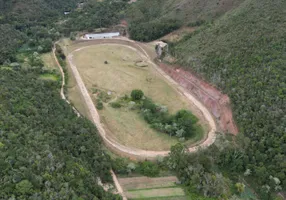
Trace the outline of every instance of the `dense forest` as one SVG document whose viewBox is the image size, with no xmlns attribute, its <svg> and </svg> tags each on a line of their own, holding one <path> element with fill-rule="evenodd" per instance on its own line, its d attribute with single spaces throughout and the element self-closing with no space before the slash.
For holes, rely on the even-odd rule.
<svg viewBox="0 0 286 200">
<path fill-rule="evenodd" d="M 1 12 L 0 19 L 0 35 L 2 39 L 0 43 L 0 63 L 7 63 L 15 61 L 16 51 L 21 45 L 26 51 L 44 53 L 50 51 L 52 47 L 52 43 L 62 36 L 69 36 L 73 32 L 86 30 L 88 31 L 92 31 L 96 28 L 105 27 L 118 23 L 123 16 L 122 14 L 127 4 L 126 0 L 115 1 L 113 0 L 97 1 L 93 0 L 89 1 L 72 0 L 66 1 L 61 1 L 51 0 L 53 1 L 41 0 L 35 2 L 31 0 L 26 1 L 22 0 L 15 1 L 0 1 L 0 8 Z M 68 12 L 65 16 L 64 12 Z"/>
<path fill-rule="evenodd" d="M 223 1 L 195 0 L 139 0 L 135 3 L 133 3 L 126 9 L 125 16 L 129 24 L 129 33 L 131 38 L 135 40 L 142 41 L 151 41 L 159 38 L 181 27 L 182 25 L 187 26 L 196 26 L 199 24 L 212 21 L 222 15 L 229 10 L 238 6 L 244 0 L 231 0 Z"/>
<path fill-rule="evenodd" d="M 102 187 L 98 185 L 98 177 L 104 182 L 113 182 L 110 174 L 111 164 L 111 158 L 102 150 L 102 143 L 93 124 L 86 119 L 77 116 L 69 105 L 61 99 L 59 94 L 60 80 L 52 80 L 40 78 L 47 73 L 59 76 L 53 72 L 47 70 L 41 60 L 40 54 L 51 50 L 54 41 L 60 38 L 65 33 L 55 24 L 66 17 L 63 11 L 71 11 L 77 8 L 80 1 L 75 0 L 65 1 L 22 1 L 18 1 L 0 1 L 1 14 L 0 19 L 0 34 L 2 39 L 0 45 L 0 178 L 0 199 L 107 199 L 121 199 L 121 197 L 104 191 Z"/>
<path fill-rule="evenodd" d="M 163 10 L 164 1 L 162 0 L 155 1 L 149 0 L 144 1 L 139 1 L 130 6 L 127 10 L 126 15 L 129 22 L 129 29 L 130 37 L 135 40 L 142 41 L 151 41 L 161 37 L 179 28 L 182 24 L 180 20 L 169 18 L 161 18 Z"/>
<path fill-rule="evenodd" d="M 285 189 L 286 185 L 286 76 L 286 45 L 286 17 L 285 13 L 286 5 L 286 1 L 251 0 L 247 0 L 236 9 L 210 24 L 203 26 L 177 43 L 171 45 L 171 53 L 177 58 L 177 62 L 188 69 L 191 69 L 199 74 L 207 80 L 223 90 L 231 98 L 234 115 L 239 127 L 240 133 L 245 136 L 240 143 L 239 156 L 235 155 L 235 151 L 231 152 L 225 152 L 221 155 L 226 158 L 222 163 L 225 167 L 229 168 L 233 171 L 240 172 L 251 171 L 251 177 L 256 179 L 262 185 L 267 185 L 271 176 L 277 177 Z"/>
<path fill-rule="evenodd" d="M 92 32 L 95 28 L 99 28 L 110 27 L 111 25 L 118 24 L 120 20 L 124 17 L 124 10 L 126 9 L 128 0 L 121 0 L 117 1 L 111 0 L 105 0 L 103 1 L 88 1 L 83 4 L 81 8 L 77 9 L 66 16 L 63 20 L 59 22 L 58 27 L 60 31 L 66 35 L 68 35 L 72 32 L 81 31 L 87 31 Z"/>
<path fill-rule="evenodd" d="M 82 118 L 78 118 L 69 105 L 60 99 L 58 89 L 60 85 L 58 82 L 42 80 L 38 77 L 42 70 L 37 65 L 32 69 L 25 69 L 19 66 L 13 68 L 9 67 L 0 67 L 0 81 L 1 85 L 0 90 L 0 136 L 0 169 L 1 178 L 0 191 L 0 199 L 6 199 L 13 197 L 21 199 L 116 199 L 116 197 L 103 191 L 102 187 L 97 185 L 97 177 L 99 177 L 105 182 L 112 180 L 109 171 L 111 165 L 109 157 L 106 156 L 101 146 L 101 141 L 93 124 L 87 120 Z"/>
</svg>

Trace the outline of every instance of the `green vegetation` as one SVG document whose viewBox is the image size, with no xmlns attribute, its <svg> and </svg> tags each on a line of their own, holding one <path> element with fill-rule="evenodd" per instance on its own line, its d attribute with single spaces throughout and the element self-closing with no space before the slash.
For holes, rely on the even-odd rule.
<svg viewBox="0 0 286 200">
<path fill-rule="evenodd" d="M 163 19 L 159 21 L 155 20 L 150 22 L 141 22 L 135 21 L 130 24 L 129 28 L 129 32 L 131 36 L 132 39 L 145 42 L 154 40 L 164 36 L 165 35 L 179 28 L 181 25 L 178 21 L 170 19 Z"/>
<path fill-rule="evenodd" d="M 229 0 L 226 2 L 217 1 L 201 0 L 139 0 L 135 3 L 132 3 L 126 10 L 126 17 L 129 24 L 129 32 L 132 39 L 140 41 L 151 41 L 159 38 L 179 28 L 183 25 L 192 26 L 199 26 L 206 22 L 210 22 L 212 21 L 226 12 L 239 5 L 244 0 Z"/>
<path fill-rule="evenodd" d="M 185 110 L 181 110 L 176 113 L 177 114 L 171 115 L 169 114 L 167 108 L 164 106 L 157 105 L 152 102 L 149 98 L 145 98 L 142 103 L 141 108 L 141 113 L 144 118 L 151 126 L 152 127 L 161 132 L 167 133 L 167 134 L 171 136 L 175 136 L 183 140 L 186 138 L 186 139 L 194 137 L 197 133 L 202 131 L 200 126 L 199 126 L 195 124 L 199 121 L 198 120 L 190 111 Z"/>
<path fill-rule="evenodd" d="M 162 14 L 162 7 L 165 1 L 161 0 L 154 1 L 150 0 L 141 0 L 132 5 L 127 11 L 127 16 L 130 22 L 129 28 L 129 32 L 132 39 L 140 41 L 149 41 L 154 40 L 163 36 L 179 28 L 182 23 L 175 19 L 167 18 L 160 18 Z"/>
<path fill-rule="evenodd" d="M 135 101 L 141 100 L 144 95 L 143 91 L 136 89 L 137 90 L 132 90 L 131 94 L 131 98 L 134 102 Z"/>
<path fill-rule="evenodd" d="M 168 109 L 166 106 L 159 105 L 154 103 L 150 98 L 146 97 L 143 98 L 144 94 L 141 90 L 132 90 L 131 95 L 131 99 L 127 96 L 121 97 L 118 101 L 110 103 L 113 108 L 119 108 L 124 105 L 132 110 L 139 110 L 141 115 L 147 123 L 151 125 L 151 127 L 159 131 L 167 134 L 170 136 L 174 136 L 179 137 L 180 141 L 184 141 L 185 139 L 189 139 L 197 136 L 197 134 L 201 135 L 202 131 L 203 131 L 201 126 L 197 125 L 198 120 L 190 111 L 184 110 L 178 110 L 174 115 L 169 114 Z"/>
<path fill-rule="evenodd" d="M 112 180 L 109 173 L 110 165 L 110 161 L 101 148 L 101 141 L 93 124 L 86 119 L 77 117 L 70 106 L 60 99 L 58 90 L 59 86 L 58 82 L 51 82 L 43 81 L 38 78 L 41 68 L 36 67 L 32 70 L 28 71 L 20 68 L 16 70 L 8 70 L 0 68 L 0 78 L 1 82 L 0 91 L 0 109 L 1 113 L 0 118 L 1 149 L 0 154 L 0 176 L 6 181 L 0 184 L 0 197 L 7 200 L 11 197 L 22 199 L 40 198 L 45 199 L 53 199 L 55 195 L 62 199 L 84 198 L 91 199 L 96 197 L 100 199 L 107 199 L 116 198 L 112 195 L 104 192 L 102 188 L 97 185 L 96 177 L 100 177 L 105 182 Z"/>
<path fill-rule="evenodd" d="M 146 161 L 135 163 L 132 162 L 127 159 L 119 158 L 117 158 L 113 160 L 112 165 L 113 170 L 118 174 L 124 175 L 131 174 L 138 174 L 150 177 L 155 177 L 159 175 L 160 171 L 159 166 L 155 163 L 148 161 Z"/>
<path fill-rule="evenodd" d="M 0 174 L 2 182 L 0 186 L 0 199 L 117 199 L 121 198 L 103 191 L 95 179 L 99 176 L 103 182 L 111 181 L 109 170 L 112 166 L 117 172 L 126 174 L 139 173 L 155 177 L 160 169 L 175 171 L 188 192 L 201 195 L 192 197 L 196 199 L 244 199 L 253 198 L 254 194 L 245 183 L 245 179 L 256 190 L 260 199 L 267 200 L 274 199 L 274 194 L 286 188 L 285 126 L 286 71 L 285 38 L 286 26 L 286 1 L 252 0 L 231 0 L 221 1 L 195 0 L 141 0 L 128 6 L 127 0 L 84 1 L 82 7 L 78 7 L 79 0 L 62 1 L 54 0 L 0 1 L 0 65 Z M 117 23 L 124 17 L 128 19 L 131 38 L 142 41 L 154 40 L 184 25 L 191 26 L 200 26 L 197 30 L 180 41 L 170 45 L 170 51 L 180 65 L 187 67 L 191 66 L 193 71 L 223 90 L 231 99 L 235 117 L 241 133 L 235 141 L 225 141 L 195 154 L 188 154 L 181 144 L 172 147 L 170 156 L 157 163 L 144 162 L 137 164 L 118 161 L 112 163 L 101 147 L 101 142 L 93 125 L 84 118 L 78 118 L 70 107 L 59 96 L 59 82 L 46 80 L 58 80 L 57 75 L 52 71 L 44 69 L 40 54 L 51 51 L 53 42 L 64 35 L 75 39 L 76 31 L 92 31 L 96 28 L 106 27 Z M 154 104 L 149 98 L 134 98 L 134 102 L 127 105 L 134 109 L 139 109 L 143 117 L 155 129 L 181 138 L 193 137 L 197 130 L 197 119 L 185 109 L 171 116 L 165 107 Z M 65 57 L 58 45 L 55 52 L 62 66 L 65 67 Z M 120 102 L 109 103 L 114 109 L 125 105 Z M 107 94 L 101 92 L 98 97 L 103 103 Z M 70 11 L 69 15 L 64 15 L 64 11 Z"/>
<path fill-rule="evenodd" d="M 78 118 L 70 106 L 60 98 L 59 90 L 60 86 L 59 78 L 55 71 L 44 66 L 40 54 L 51 51 L 53 42 L 61 36 L 69 25 L 62 26 L 56 21 L 65 20 L 64 11 L 74 11 L 80 1 L 76 0 L 65 1 L 51 0 L 34 1 L 30 0 L 19 0 L 15 1 L 0 1 L 0 34 L 1 38 L 0 47 L 0 157 L 0 174 L 1 178 L 0 199 L 112 199 L 121 199 L 121 197 L 104 191 L 102 187 L 97 184 L 97 177 L 104 182 L 113 182 L 110 174 L 111 164 L 109 156 L 103 151 L 101 141 L 93 124 L 84 118 Z M 63 52 L 57 44 L 56 53 L 61 65 L 65 68 L 65 57 Z"/>
<path fill-rule="evenodd" d="M 42 80 L 53 81 L 58 81 L 59 79 L 59 77 L 57 75 L 49 73 L 44 73 L 46 74 L 41 74 L 40 77 Z"/>
<path fill-rule="evenodd" d="M 124 11 L 127 5 L 128 0 L 105 0 L 103 1 L 92 0 L 84 2 L 82 9 L 78 9 L 68 15 L 66 19 L 59 26 L 60 31 L 74 39 L 73 33 L 70 32 L 77 31 L 87 30 L 92 33 L 96 28 L 108 27 L 115 24 L 118 24 L 120 20 L 124 13 Z"/>
<path fill-rule="evenodd" d="M 56 0 L 43 0 L 35 2 L 32 0 L 18 0 L 14 2 L 8 1 L 0 2 L 1 15 L 0 16 L 0 34 L 1 38 L 0 47 L 0 64 L 4 63 L 15 62 L 17 49 L 21 47 L 25 47 L 25 50 L 32 52 L 36 51 L 42 53 L 48 52 L 51 50 L 53 42 L 59 39 L 63 35 L 68 36 L 72 35 L 74 39 L 74 33 L 71 34 L 72 31 L 77 31 L 88 30 L 92 31 L 96 28 L 105 27 L 118 23 L 120 19 L 121 15 L 127 4 L 127 1 L 123 0 L 119 1 L 111 0 L 105 0 L 100 2 L 96 0 L 92 0 L 84 2 L 82 8 L 78 9 L 79 5 L 83 1 L 79 0 L 60 1 Z M 67 11 L 71 12 L 67 16 L 63 13 Z"/>
<path fill-rule="evenodd" d="M 160 170 L 159 169 L 158 165 L 155 164 L 149 161 L 146 161 L 139 164 L 139 170 L 141 174 L 145 176 L 154 177 L 158 175 Z"/>
<path fill-rule="evenodd" d="M 276 177 L 282 182 L 284 189 L 286 185 L 285 125 L 286 99 L 286 72 L 285 68 L 286 62 L 285 48 L 286 17 L 285 13 L 286 1 L 280 1 L 276 2 L 264 0 L 260 1 L 256 0 L 247 0 L 236 9 L 220 18 L 211 25 L 205 26 L 198 30 L 181 41 L 171 46 L 171 51 L 181 65 L 186 67 L 190 66 L 196 72 L 212 83 L 220 88 L 230 96 L 233 106 L 234 115 L 239 127 L 240 133 L 246 137 L 240 137 L 239 142 L 242 148 L 225 151 L 221 154 L 221 165 L 233 172 L 243 172 L 247 170 L 251 171 L 251 177 L 255 178 L 261 184 L 258 190 L 263 191 L 262 185 L 269 185 L 269 178 L 271 175 Z M 271 191 L 276 190 L 271 186 Z"/>
</svg>

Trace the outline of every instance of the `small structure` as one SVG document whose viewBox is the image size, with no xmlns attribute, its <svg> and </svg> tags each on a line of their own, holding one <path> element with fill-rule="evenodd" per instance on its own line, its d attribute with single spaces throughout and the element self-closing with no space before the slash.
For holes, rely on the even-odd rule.
<svg viewBox="0 0 286 200">
<path fill-rule="evenodd" d="M 65 10 L 64 15 L 66 15 L 70 14 L 70 11 L 66 11 Z"/>
<path fill-rule="evenodd" d="M 137 0 L 131 0 L 127 3 L 130 4 L 135 3 Z"/>
<path fill-rule="evenodd" d="M 109 33 L 105 33 L 91 34 L 86 34 L 84 37 L 84 39 L 92 40 L 93 39 L 100 39 L 111 38 L 115 37 L 120 36 L 120 33 L 118 32 L 113 32 Z"/>
<path fill-rule="evenodd" d="M 162 41 L 158 41 L 160 42 L 157 42 L 155 48 L 157 55 L 158 58 L 163 58 L 166 54 L 167 52 L 168 54 L 168 44 Z"/>
</svg>

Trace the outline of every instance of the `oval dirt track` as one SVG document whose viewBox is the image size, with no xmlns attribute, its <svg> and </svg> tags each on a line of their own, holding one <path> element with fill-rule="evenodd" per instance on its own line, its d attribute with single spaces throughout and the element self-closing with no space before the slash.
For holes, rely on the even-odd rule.
<svg viewBox="0 0 286 200">
<path fill-rule="evenodd" d="M 92 43 L 87 43 L 87 46 L 76 49 L 70 53 L 67 57 L 69 64 L 77 83 L 91 116 L 92 121 L 96 126 L 100 135 L 107 146 L 120 155 L 127 156 L 133 159 L 154 159 L 159 156 L 164 156 L 168 155 L 169 151 L 151 151 L 134 148 L 125 146 L 112 139 L 106 137 L 106 132 L 101 121 L 98 113 L 93 102 L 73 60 L 73 52 L 80 51 L 90 46 L 102 44 L 114 44 L 127 46 L 131 48 L 137 52 L 141 56 L 143 60 L 151 65 L 169 82 L 177 88 L 181 95 L 183 95 L 197 107 L 202 113 L 204 117 L 207 121 L 211 130 L 208 133 L 207 138 L 196 146 L 188 148 L 190 152 L 194 152 L 201 148 L 205 148 L 213 144 L 216 138 L 216 133 L 217 129 L 215 121 L 212 116 L 208 109 L 191 94 L 182 87 L 177 83 L 157 66 L 151 59 L 147 52 L 142 48 L 141 44 L 131 40 L 125 39 L 121 39 L 118 38 L 114 39 L 107 39 L 88 41 Z M 61 71 L 62 75 L 64 76 L 62 69 Z M 86 41 L 82 41 L 83 45 Z M 62 67 L 59 65 L 60 69 Z"/>
</svg>

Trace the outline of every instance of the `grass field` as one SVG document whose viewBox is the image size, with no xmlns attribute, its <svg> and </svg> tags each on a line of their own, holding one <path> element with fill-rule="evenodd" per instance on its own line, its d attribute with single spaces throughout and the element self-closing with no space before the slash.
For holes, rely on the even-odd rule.
<svg viewBox="0 0 286 200">
<path fill-rule="evenodd" d="M 102 91 L 111 93 L 112 98 L 109 102 L 119 97 L 129 93 L 134 89 L 139 89 L 143 90 L 146 96 L 150 97 L 157 103 L 167 106 L 170 112 L 174 113 L 180 109 L 191 109 L 194 114 L 200 114 L 200 112 L 194 109 L 192 110 L 192 105 L 170 85 L 150 66 L 140 67 L 135 64 L 142 59 L 136 51 L 125 46 L 113 45 L 101 45 L 85 47 L 81 50 L 73 53 L 73 60 L 77 67 L 87 87 L 91 93 L 95 89 Z M 117 140 L 121 143 L 125 145 L 148 150 L 168 150 L 170 147 L 178 142 L 176 138 L 171 138 L 165 134 L 154 131 L 144 120 L 140 119 L 140 115 L 131 110 L 122 108 L 118 109 L 114 109 L 105 102 L 104 109 L 100 111 L 101 118 L 106 127 L 109 136 Z M 79 98 L 71 92 L 73 91 L 69 89 L 69 96 L 73 103 Z M 201 140 L 204 136 L 200 135 L 192 141 L 188 141 L 188 144 Z M 69 84 L 69 88 L 76 83 L 72 79 Z M 97 94 L 94 94 L 94 100 Z M 78 104 L 80 104 L 80 98 Z"/>
<path fill-rule="evenodd" d="M 46 53 L 41 55 L 41 57 L 44 63 L 45 67 L 51 70 L 57 70 L 57 71 L 59 70 L 54 58 L 52 53 L 50 52 L 51 53 Z"/>
<path fill-rule="evenodd" d="M 59 77 L 57 75 L 53 74 L 47 74 L 49 73 L 40 75 L 40 79 L 45 80 L 55 81 L 59 80 Z"/>
</svg>

